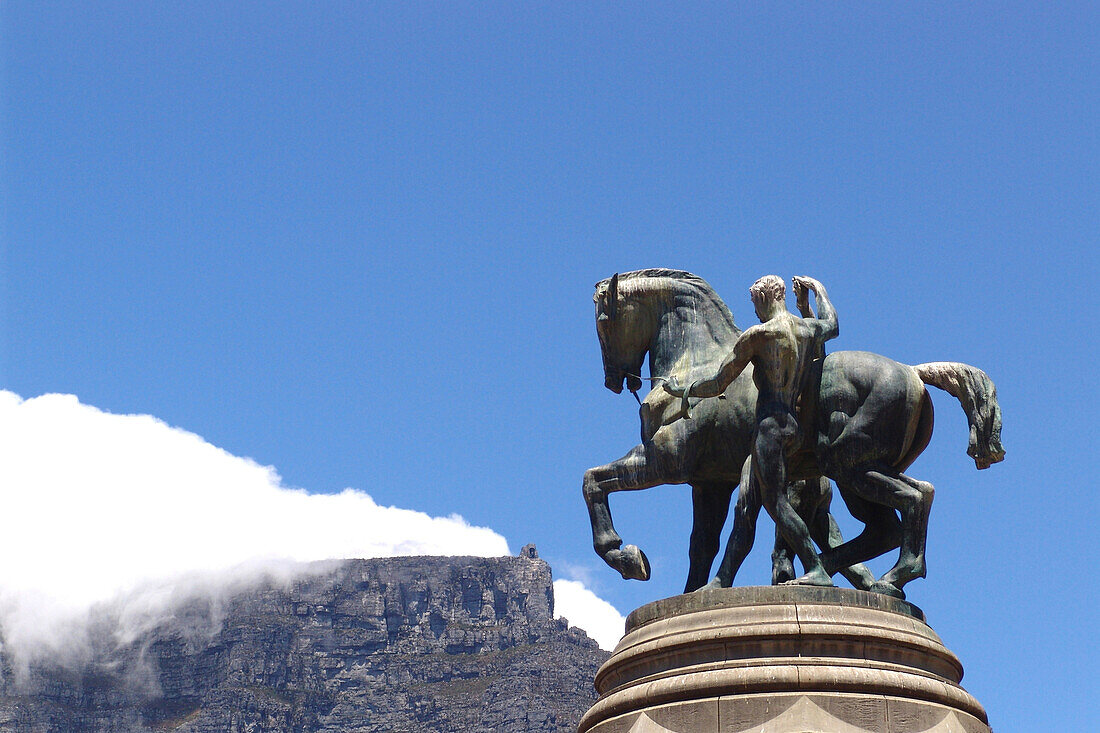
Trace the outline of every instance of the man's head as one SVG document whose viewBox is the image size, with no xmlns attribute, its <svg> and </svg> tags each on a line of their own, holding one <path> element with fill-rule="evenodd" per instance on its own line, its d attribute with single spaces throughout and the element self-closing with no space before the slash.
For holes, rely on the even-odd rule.
<svg viewBox="0 0 1100 733">
<path fill-rule="evenodd" d="M 776 275 L 766 275 L 755 282 L 750 288 L 750 295 L 759 319 L 763 322 L 769 319 L 776 309 L 776 305 L 785 308 L 785 282 Z"/>
</svg>

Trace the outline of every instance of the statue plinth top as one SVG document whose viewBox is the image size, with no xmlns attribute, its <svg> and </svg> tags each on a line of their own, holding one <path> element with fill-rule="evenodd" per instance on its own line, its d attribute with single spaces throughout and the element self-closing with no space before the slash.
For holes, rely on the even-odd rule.
<svg viewBox="0 0 1100 733">
<path fill-rule="evenodd" d="M 919 607 L 907 601 L 882 594 L 840 587 L 824 587 L 789 585 L 772 586 L 745 586 L 726 588 L 704 589 L 651 602 L 636 609 L 627 616 L 625 630 L 627 634 L 646 625 L 675 616 L 699 611 L 756 605 L 826 605 L 873 609 L 905 615 L 923 623 L 927 623 L 925 615 Z"/>
</svg>

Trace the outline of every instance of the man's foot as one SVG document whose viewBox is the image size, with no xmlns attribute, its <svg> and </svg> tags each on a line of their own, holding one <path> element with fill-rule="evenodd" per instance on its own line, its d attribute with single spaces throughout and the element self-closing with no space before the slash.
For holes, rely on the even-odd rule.
<svg viewBox="0 0 1100 733">
<path fill-rule="evenodd" d="M 823 568 L 817 568 L 798 578 L 783 583 L 782 585 L 804 585 L 824 587 L 832 587 L 834 584 L 829 575 L 825 572 Z"/>
</svg>

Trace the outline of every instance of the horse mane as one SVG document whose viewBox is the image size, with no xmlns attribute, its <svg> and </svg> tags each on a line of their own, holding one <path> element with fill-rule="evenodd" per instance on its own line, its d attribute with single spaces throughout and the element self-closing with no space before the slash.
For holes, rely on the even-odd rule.
<svg viewBox="0 0 1100 733">
<path fill-rule="evenodd" d="M 648 268 L 640 270 L 620 273 L 619 278 L 620 288 L 629 288 L 634 281 L 646 279 L 669 279 L 697 289 L 703 297 L 707 298 L 713 305 L 718 315 L 728 321 L 728 325 L 736 332 L 740 331 L 736 325 L 733 314 L 723 300 L 703 278 L 686 271 L 667 268 Z M 597 282 L 597 287 L 609 285 L 610 278 Z"/>
</svg>

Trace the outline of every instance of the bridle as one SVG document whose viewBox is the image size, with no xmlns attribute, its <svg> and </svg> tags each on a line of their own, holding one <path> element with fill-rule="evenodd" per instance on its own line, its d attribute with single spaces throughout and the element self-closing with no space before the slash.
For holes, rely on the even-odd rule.
<svg viewBox="0 0 1100 733">
<path fill-rule="evenodd" d="M 623 369 L 623 374 L 628 377 L 634 377 L 640 380 L 651 381 L 655 381 L 659 380 L 670 381 L 668 377 L 659 376 L 651 377 L 645 377 L 627 372 Z M 630 390 L 630 392 L 635 398 L 639 405 L 641 405 L 641 401 L 636 390 Z"/>
</svg>

